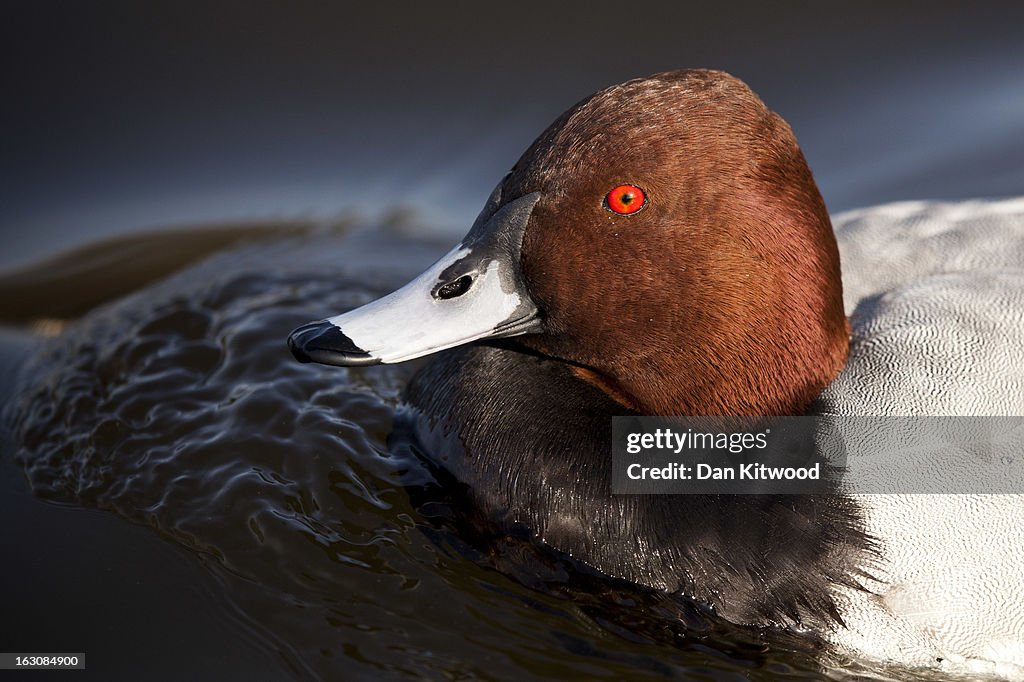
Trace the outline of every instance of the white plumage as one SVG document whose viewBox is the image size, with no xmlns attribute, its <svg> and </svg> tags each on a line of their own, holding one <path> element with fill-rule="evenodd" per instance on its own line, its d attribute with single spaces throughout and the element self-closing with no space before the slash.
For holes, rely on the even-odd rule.
<svg viewBox="0 0 1024 682">
<path fill-rule="evenodd" d="M 843 261 L 845 303 L 855 328 L 847 368 L 820 398 L 817 411 L 843 415 L 1024 415 L 1024 199 L 954 203 L 909 202 L 850 212 L 836 217 L 835 226 Z M 843 595 L 847 629 L 835 632 L 835 642 L 878 658 L 931 667 L 940 659 L 942 668 L 1024 680 L 1024 495 L 892 495 L 860 495 L 866 508 L 870 532 L 882 541 L 883 563 L 873 571 L 879 580 L 869 584 L 875 596 L 851 591 Z"/>
</svg>

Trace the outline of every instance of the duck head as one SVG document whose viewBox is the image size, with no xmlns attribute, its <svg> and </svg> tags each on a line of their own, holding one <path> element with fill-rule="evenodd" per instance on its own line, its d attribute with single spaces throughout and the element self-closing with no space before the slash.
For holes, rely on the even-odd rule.
<svg viewBox="0 0 1024 682">
<path fill-rule="evenodd" d="M 846 359 L 849 331 L 843 308 L 838 252 L 827 211 L 791 129 L 742 82 L 722 72 L 686 69 L 631 81 L 595 93 L 566 112 L 535 141 L 496 188 L 466 238 L 428 270 L 401 289 L 361 308 L 295 329 L 288 342 L 297 359 L 344 366 L 400 362 L 473 341 L 514 337 L 513 343 L 566 364 L 578 375 L 632 410 L 650 415 L 798 415 L 838 373 Z"/>
</svg>

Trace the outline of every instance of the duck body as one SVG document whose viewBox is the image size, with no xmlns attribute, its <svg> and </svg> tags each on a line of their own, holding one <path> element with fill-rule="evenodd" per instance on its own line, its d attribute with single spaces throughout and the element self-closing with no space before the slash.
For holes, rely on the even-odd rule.
<svg viewBox="0 0 1024 682">
<path fill-rule="evenodd" d="M 524 527 L 539 540 L 609 575 L 704 602 L 732 622 L 810 627 L 844 648 L 909 665 L 966 669 L 1015 677 L 1024 672 L 1024 601 L 1021 597 L 1018 525 L 1024 505 L 1022 496 L 860 495 L 663 496 L 611 494 L 611 417 L 620 415 L 769 416 L 813 413 L 849 415 L 1024 414 L 1024 286 L 1024 211 L 995 207 L 1004 219 L 989 224 L 980 262 L 963 252 L 975 239 L 968 225 L 893 230 L 898 221 L 863 212 L 839 227 L 839 246 L 823 201 L 790 129 L 740 82 L 724 73 L 695 70 L 660 74 L 600 91 L 569 110 L 538 138 L 498 186 L 464 241 L 404 289 L 367 306 L 298 328 L 288 341 L 298 360 L 362 366 L 438 353 L 407 387 L 405 421 L 428 453 L 465 485 L 475 505 L 502 527 Z M 968 554 L 972 570 L 928 570 L 924 557 L 953 547 Z M 943 615 L 959 593 L 987 601 L 973 617 Z M 972 533 L 994 523 L 993 543 L 972 549 Z M 850 280 L 845 296 L 838 264 L 841 246 Z M 954 556 L 943 566 L 968 565 Z"/>
<path fill-rule="evenodd" d="M 836 233 L 843 258 L 846 304 L 853 323 L 850 357 L 844 369 L 815 402 L 810 411 L 827 415 L 965 416 L 1024 416 L 1024 199 L 951 203 L 909 202 L 850 212 L 836 221 Z M 838 598 L 848 626 L 833 631 L 834 642 L 877 658 L 1018 679 L 1024 678 L 1024 588 L 1021 584 L 1024 517 L 1024 496 L 987 494 L 886 494 L 854 496 L 882 558 L 865 584 L 869 595 L 849 592 Z"/>
</svg>

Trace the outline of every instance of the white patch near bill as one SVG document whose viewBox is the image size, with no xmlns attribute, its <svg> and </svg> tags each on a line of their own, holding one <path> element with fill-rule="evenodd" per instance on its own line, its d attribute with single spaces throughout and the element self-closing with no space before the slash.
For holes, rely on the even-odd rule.
<svg viewBox="0 0 1024 682">
<path fill-rule="evenodd" d="M 470 250 L 460 245 L 441 258 L 438 262 L 402 288 L 382 298 L 347 313 L 328 319 L 361 349 L 385 363 L 402 362 L 493 335 L 495 329 L 510 320 L 522 301 L 519 293 L 503 291 L 500 268 L 508 266 L 492 260 L 484 272 L 476 276 L 471 288 L 463 295 L 449 299 L 436 299 L 431 294 L 443 271 L 469 254 Z"/>
</svg>

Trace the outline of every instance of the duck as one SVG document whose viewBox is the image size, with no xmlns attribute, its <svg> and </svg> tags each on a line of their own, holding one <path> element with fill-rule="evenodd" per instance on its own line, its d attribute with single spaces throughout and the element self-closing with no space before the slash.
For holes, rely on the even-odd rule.
<svg viewBox="0 0 1024 682">
<path fill-rule="evenodd" d="M 300 326 L 287 339 L 296 360 L 348 367 L 402 362 L 432 355 L 407 385 L 401 413 L 427 451 L 468 490 L 475 507 L 506 528 L 525 528 L 538 541 L 609 576 L 697 600 L 731 622 L 816 631 L 840 649 L 896 664 L 1024 679 L 1024 609 L 1020 528 L 1024 526 L 1024 495 L 613 495 L 610 490 L 612 416 L 697 416 L 1024 414 L 1024 202 L 1015 199 L 967 206 L 920 201 L 849 213 L 835 227 L 791 127 L 740 80 L 719 70 L 685 69 L 634 79 L 599 91 L 570 108 L 541 133 L 492 192 L 464 240 L 404 287 L 364 306 Z"/>
</svg>

